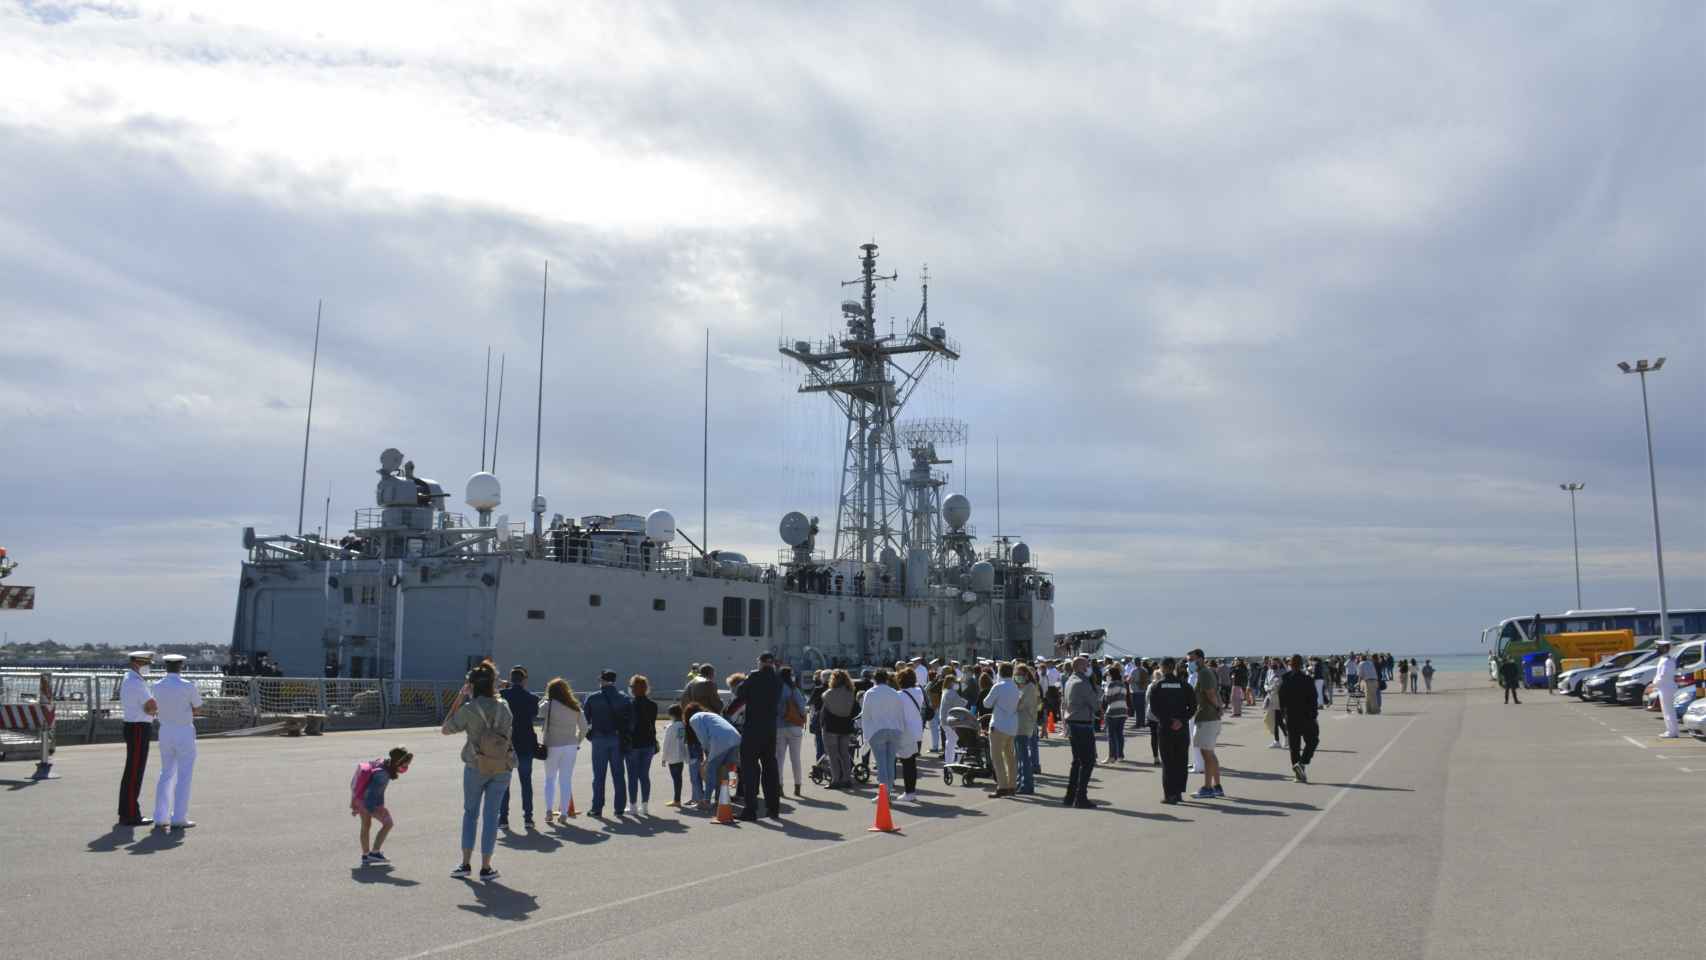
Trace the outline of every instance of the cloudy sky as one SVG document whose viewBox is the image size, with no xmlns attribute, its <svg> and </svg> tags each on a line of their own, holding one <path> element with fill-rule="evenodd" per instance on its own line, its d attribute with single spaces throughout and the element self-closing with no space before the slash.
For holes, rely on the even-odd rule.
<svg viewBox="0 0 1706 960">
<path fill-rule="evenodd" d="M 1120 647 L 1157 652 L 1187 640 L 1269 648 L 1470 651 L 1498 617 L 1574 606 L 1566 480 L 1581 481 L 1582 590 L 1589 607 L 1656 604 L 1639 388 L 1614 361 L 1667 355 L 1650 385 L 1672 606 L 1706 605 L 1706 11 L 1700 3 L 1195 2 L 1171 4 L 403 4 L 0 1 L 0 538 L 41 593 L 37 612 L 0 614 L 10 638 L 145 643 L 229 640 L 243 527 L 294 529 L 315 302 L 326 303 L 306 510 L 316 528 L 329 494 L 335 529 L 370 499 L 379 450 L 395 445 L 454 490 L 479 464 L 485 349 L 508 357 L 498 469 L 518 518 L 530 496 L 541 267 L 551 264 L 542 486 L 554 513 L 612 513 L 668 506 L 697 534 L 703 337 L 711 329 L 711 544 L 774 556 L 776 519 L 789 508 L 830 515 L 840 443 L 827 399 L 796 396 L 776 340 L 829 334 L 860 243 L 875 239 L 898 280 L 881 291 L 881 316 L 910 317 L 928 263 L 932 317 L 963 343 L 964 359 L 918 395 L 915 413 L 966 419 L 972 441 L 953 467 L 985 537 L 995 531 L 995 440 L 1001 445 L 1001 522 L 1057 574 L 1059 627 L 1107 626 Z"/>
</svg>

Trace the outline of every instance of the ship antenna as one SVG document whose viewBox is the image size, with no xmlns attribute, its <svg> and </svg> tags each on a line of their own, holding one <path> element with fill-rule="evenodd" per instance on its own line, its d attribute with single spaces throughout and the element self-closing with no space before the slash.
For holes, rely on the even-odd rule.
<svg viewBox="0 0 1706 960">
<path fill-rule="evenodd" d="M 536 438 L 533 510 L 534 518 L 533 531 L 536 539 L 542 535 L 542 521 L 543 511 L 540 501 L 539 492 L 542 422 L 543 376 L 548 290 L 549 264 L 547 259 L 544 266 L 544 279 L 542 288 L 540 350 L 536 415 Z"/>
<path fill-rule="evenodd" d="M 1000 470 L 1000 454 L 999 433 L 995 438 L 995 474 L 996 496 L 996 518 L 997 522 L 996 535 L 996 543 L 998 554 L 1001 548 L 1002 525 L 1001 518 L 1001 493 Z"/>
<path fill-rule="evenodd" d="M 703 425 L 702 444 L 702 542 L 708 546 L 708 436 L 709 356 L 710 330 L 707 326 L 705 334 L 704 373 Z M 702 554 L 705 547 L 700 547 Z"/>
<path fill-rule="evenodd" d="M 496 409 L 493 424 L 492 448 L 491 453 L 491 472 L 496 473 L 496 461 L 501 430 L 501 416 L 504 393 L 505 373 L 507 362 L 507 354 L 501 354 L 500 359 L 500 371 L 499 386 Z"/>
<path fill-rule="evenodd" d="M 306 422 L 299 497 L 298 537 L 302 536 L 305 505 L 305 488 L 312 420 L 313 404 L 317 374 L 317 356 L 320 334 L 323 300 L 317 301 L 315 333 L 311 366 L 311 377 Z"/>
<path fill-rule="evenodd" d="M 489 420 L 490 400 L 490 365 L 491 345 L 488 346 L 485 368 L 485 382 L 482 419 L 482 434 L 481 471 L 486 471 L 487 437 L 487 429 Z"/>
</svg>

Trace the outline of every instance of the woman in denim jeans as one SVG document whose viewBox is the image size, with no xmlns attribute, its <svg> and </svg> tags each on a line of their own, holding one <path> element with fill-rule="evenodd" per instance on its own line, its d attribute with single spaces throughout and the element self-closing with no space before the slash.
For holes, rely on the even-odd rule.
<svg viewBox="0 0 1706 960">
<path fill-rule="evenodd" d="M 1022 693 L 1018 709 L 1018 731 L 1015 741 L 1017 768 L 1016 793 L 1020 795 L 1034 795 L 1039 756 L 1038 719 L 1042 704 L 1042 691 L 1029 664 L 1019 663 L 1014 672 L 1014 680 Z"/>
<path fill-rule="evenodd" d="M 639 817 L 649 817 L 650 773 L 650 762 L 658 750 L 657 729 L 658 706 L 649 696 L 649 679 L 642 675 L 633 675 L 630 680 L 630 689 L 633 699 L 633 725 L 624 757 L 629 800 L 636 805 Z"/>
<path fill-rule="evenodd" d="M 451 876 L 464 879 L 470 875 L 476 820 L 480 822 L 482 866 L 478 876 L 485 881 L 495 880 L 499 873 L 490 865 L 497 838 L 497 823 L 501 802 L 509 787 L 510 771 L 517 765 L 511 740 L 513 718 L 509 706 L 496 696 L 496 670 L 487 660 L 471 670 L 441 729 L 444 735 L 464 734 L 466 739 L 461 754 L 463 762 L 463 816 L 461 832 L 462 861 Z M 507 767 L 500 773 L 488 775 L 480 773 L 475 743 L 488 731 L 502 738 L 507 754 Z"/>
</svg>

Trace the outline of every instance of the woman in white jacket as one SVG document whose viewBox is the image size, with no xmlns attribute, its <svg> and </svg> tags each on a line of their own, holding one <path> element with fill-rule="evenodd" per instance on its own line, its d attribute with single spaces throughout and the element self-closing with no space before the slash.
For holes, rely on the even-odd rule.
<svg viewBox="0 0 1706 960">
<path fill-rule="evenodd" d="M 872 755 L 877 783 L 888 786 L 888 793 L 893 797 L 896 762 L 907 729 L 906 718 L 907 705 L 900 692 L 892 686 L 891 673 L 886 669 L 878 669 L 873 676 L 873 686 L 862 697 L 861 722 L 864 739 Z"/>
<path fill-rule="evenodd" d="M 898 754 L 904 789 L 900 799 L 907 802 L 917 802 L 916 790 L 918 778 L 917 760 L 925 730 L 923 711 L 925 700 L 925 691 L 917 685 L 916 673 L 910 669 L 897 672 L 904 709 L 903 713 L 904 727 Z"/>
<path fill-rule="evenodd" d="M 938 716 L 942 718 L 942 728 L 944 740 L 943 765 L 955 763 L 958 751 L 958 735 L 956 730 L 947 724 L 947 715 L 951 709 L 966 706 L 966 699 L 960 694 L 957 675 L 951 667 L 945 667 L 939 681 L 941 686 L 941 697 L 938 708 Z"/>
<path fill-rule="evenodd" d="M 1269 748 L 1278 748 L 1282 746 L 1279 736 L 1279 708 L 1277 691 L 1284 674 L 1283 665 L 1271 662 L 1265 678 L 1265 695 L 1263 703 L 1265 728 L 1272 738 Z"/>
<path fill-rule="evenodd" d="M 572 776 L 579 745 L 588 730 L 579 702 L 564 679 L 557 676 L 548 685 L 544 701 L 542 743 L 546 746 L 544 795 L 546 824 L 551 823 L 554 811 L 560 811 L 563 822 L 575 815 L 571 790 Z M 555 806 L 556 795 L 560 786 L 561 807 Z"/>
</svg>

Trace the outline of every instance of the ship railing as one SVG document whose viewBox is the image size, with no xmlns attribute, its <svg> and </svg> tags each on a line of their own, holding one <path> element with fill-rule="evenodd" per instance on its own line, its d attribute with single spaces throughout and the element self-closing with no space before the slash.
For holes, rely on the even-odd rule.
<svg viewBox="0 0 1706 960">
<path fill-rule="evenodd" d="M 389 508 L 376 506 L 361 508 L 354 511 L 352 530 L 382 529 L 386 527 L 384 512 Z M 467 529 L 472 527 L 463 513 L 443 511 L 435 514 L 434 529 Z"/>
<path fill-rule="evenodd" d="M 632 570 L 678 576 L 687 575 L 689 554 L 679 548 L 650 546 L 560 535 L 547 531 L 543 538 L 541 556 L 547 561 Z"/>
</svg>

